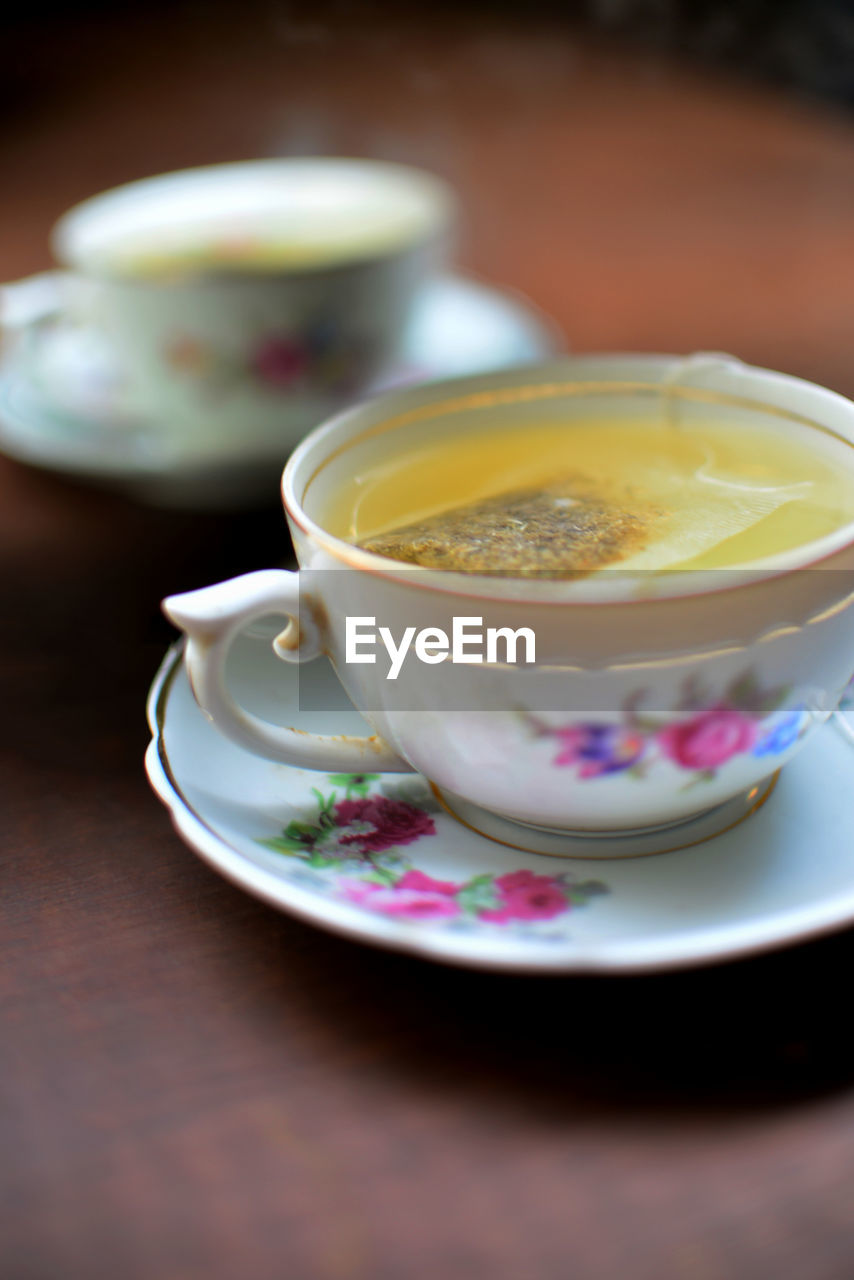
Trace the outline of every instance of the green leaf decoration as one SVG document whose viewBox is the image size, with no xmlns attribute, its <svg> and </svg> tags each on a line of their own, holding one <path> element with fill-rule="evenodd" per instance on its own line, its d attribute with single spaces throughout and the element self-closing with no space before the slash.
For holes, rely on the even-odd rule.
<svg viewBox="0 0 854 1280">
<path fill-rule="evenodd" d="M 428 812 L 437 812 L 440 807 L 432 792 L 423 780 L 411 777 L 383 783 L 377 794 L 386 798 L 410 805 Z"/>
<path fill-rule="evenodd" d="M 275 852 L 291 856 L 306 853 L 306 845 L 301 841 L 293 840 L 283 836 L 282 837 L 260 838 L 254 842 Z"/>
<path fill-rule="evenodd" d="M 486 873 L 477 876 L 465 884 L 455 898 L 463 911 L 470 914 L 475 914 L 483 910 L 495 908 L 499 905 L 498 900 L 494 887 L 494 873 Z"/>
<path fill-rule="evenodd" d="M 630 776 L 636 779 L 641 780 L 645 779 L 649 771 L 651 761 L 641 760 L 630 766 L 626 772 Z"/>
<path fill-rule="evenodd" d="M 312 792 L 317 798 L 319 811 L 318 818 L 320 825 L 325 826 L 335 826 L 334 807 L 337 794 L 334 790 L 326 799 L 318 788 L 312 788 Z"/>
<path fill-rule="evenodd" d="M 326 869 L 331 867 L 335 867 L 340 863 L 341 858 L 331 857 L 320 852 L 312 851 L 305 860 L 307 866 L 317 869 Z"/>
<path fill-rule="evenodd" d="M 392 872 L 379 866 L 373 865 L 371 870 L 360 876 L 359 879 L 366 882 L 379 884 L 385 887 L 394 887 L 399 877 Z"/>
<path fill-rule="evenodd" d="M 389 849 L 370 853 L 369 858 L 373 865 L 386 871 L 396 871 L 400 874 L 411 868 L 411 863 L 399 849 L 393 846 Z"/>
<path fill-rule="evenodd" d="M 717 770 L 709 768 L 699 772 L 679 789 L 684 792 L 692 789 L 697 786 L 714 780 L 717 775 Z"/>
<path fill-rule="evenodd" d="M 696 674 L 691 674 L 683 682 L 681 688 L 680 710 L 694 711 L 702 708 L 709 703 L 709 698 L 705 691 L 700 677 Z"/>
<path fill-rule="evenodd" d="M 763 717 L 770 715 L 781 708 L 791 693 L 792 685 L 785 685 L 773 690 L 766 691 L 761 697 L 758 708 L 759 714 Z"/>
<path fill-rule="evenodd" d="M 370 791 L 372 784 L 380 780 L 381 775 L 372 773 L 358 774 L 341 773 L 328 775 L 329 781 L 335 786 L 343 787 L 345 791 L 345 797 L 349 799 L 353 796 L 365 797 Z"/>
<path fill-rule="evenodd" d="M 649 723 L 639 712 L 640 705 L 647 695 L 647 689 L 639 689 L 626 698 L 623 704 L 624 717 L 627 725 L 639 731 L 647 727 Z"/>
<path fill-rule="evenodd" d="M 592 880 L 590 881 L 564 883 L 567 899 L 575 906 L 584 906 L 594 897 L 605 895 L 611 892 L 603 882 Z"/>
<path fill-rule="evenodd" d="M 554 731 L 553 727 L 545 722 L 538 716 L 524 708 L 517 707 L 514 712 L 520 718 L 532 735 L 537 738 L 551 735 Z"/>
<path fill-rule="evenodd" d="M 307 840 L 312 840 L 318 835 L 318 828 L 316 824 L 304 822 L 297 820 L 292 820 L 285 829 L 284 833 L 286 837 L 290 839 L 299 840 L 301 836 L 306 838 L 303 843 Z"/>
<path fill-rule="evenodd" d="M 745 708 L 753 705 L 760 694 L 760 690 L 752 671 L 748 671 L 731 681 L 724 694 L 724 701 L 737 708 Z"/>
</svg>

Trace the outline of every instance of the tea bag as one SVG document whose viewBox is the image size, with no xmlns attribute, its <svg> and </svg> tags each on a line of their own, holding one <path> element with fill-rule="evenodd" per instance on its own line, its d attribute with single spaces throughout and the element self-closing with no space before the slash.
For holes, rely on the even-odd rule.
<svg viewBox="0 0 854 1280">
<path fill-rule="evenodd" d="M 565 578 L 583 575 L 619 562 L 631 552 L 641 553 L 661 513 L 650 505 L 628 499 L 610 501 L 596 494 L 581 479 L 564 481 L 551 486 L 510 491 L 446 511 L 423 520 L 372 536 L 359 543 L 365 549 L 390 558 L 435 569 L 492 573 L 517 577 L 536 576 Z"/>
<path fill-rule="evenodd" d="M 709 453 L 692 474 L 665 472 L 655 465 L 639 468 L 637 488 L 655 499 L 641 500 L 633 489 L 598 486 L 585 476 L 572 477 L 548 486 L 511 490 L 370 537 L 359 543 L 364 549 L 401 561 L 438 569 L 522 577 L 576 578 L 608 567 L 630 572 L 653 572 L 679 568 L 727 567 L 762 555 L 762 525 L 790 502 L 806 499 L 812 486 L 809 482 L 780 485 L 760 484 L 716 468 Z"/>
<path fill-rule="evenodd" d="M 675 484 L 672 477 L 645 477 L 655 489 L 658 499 L 669 509 L 649 543 L 624 559 L 620 567 L 628 571 L 656 571 L 681 567 L 708 567 L 703 558 L 716 568 L 746 562 L 763 554 L 760 526 L 789 502 L 806 500 L 813 485 L 808 481 L 777 486 L 758 483 L 716 469 L 708 454 L 706 461 L 687 481 L 683 478 L 678 492 L 671 499 L 667 489 Z"/>
</svg>

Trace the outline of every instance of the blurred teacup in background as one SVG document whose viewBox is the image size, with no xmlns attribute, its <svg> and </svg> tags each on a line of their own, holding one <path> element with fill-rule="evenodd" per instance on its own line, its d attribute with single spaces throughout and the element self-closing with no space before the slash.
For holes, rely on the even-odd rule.
<svg viewBox="0 0 854 1280">
<path fill-rule="evenodd" d="M 111 344 L 126 383 L 127 401 L 178 457 L 289 449 L 323 416 L 368 388 L 394 364 L 404 324 L 418 290 L 444 262 L 453 222 L 454 202 L 449 187 L 432 175 L 404 166 L 365 160 L 315 158 L 241 162 L 181 171 L 138 181 L 90 198 L 65 214 L 52 231 L 55 256 L 72 275 L 66 281 L 71 309 L 84 308 L 88 322 Z"/>
</svg>

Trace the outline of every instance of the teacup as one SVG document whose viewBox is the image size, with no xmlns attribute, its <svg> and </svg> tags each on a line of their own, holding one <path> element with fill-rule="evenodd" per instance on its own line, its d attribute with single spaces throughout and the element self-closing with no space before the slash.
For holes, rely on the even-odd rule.
<svg viewBox="0 0 854 1280">
<path fill-rule="evenodd" d="M 72 272 L 71 293 L 78 305 L 84 283 L 87 314 L 110 342 L 126 379 L 129 405 L 178 453 L 291 448 L 307 429 L 366 389 L 394 363 L 404 322 L 419 287 L 443 259 L 453 214 L 453 199 L 447 186 L 432 175 L 403 166 L 366 160 L 312 158 L 244 162 L 181 171 L 138 181 L 90 198 L 64 214 L 51 238 L 58 261 Z"/>
<path fill-rule="evenodd" d="M 518 824 L 591 835 L 623 834 L 681 823 L 742 796 L 750 800 L 831 714 L 854 670 L 854 524 L 768 560 L 734 570 L 635 576 L 604 572 L 579 581 L 527 580 L 456 573 L 400 564 L 345 542 L 325 529 L 322 516 L 342 474 L 439 430 L 462 432 L 486 420 L 504 421 L 516 414 L 570 412 L 608 399 L 627 408 L 663 396 L 667 406 L 713 405 L 720 414 L 758 415 L 777 430 L 794 420 L 854 444 L 854 404 L 820 387 L 721 357 L 619 356 L 571 357 L 532 369 L 461 379 L 396 393 L 351 409 L 308 435 L 283 471 L 284 504 L 301 569 L 267 569 L 164 601 L 166 614 L 187 633 L 186 664 L 197 701 L 221 731 L 252 752 L 297 766 L 335 773 L 416 769 L 454 806 L 461 801 Z M 280 658 L 296 663 L 327 653 L 347 693 L 376 732 L 367 738 L 324 737 L 275 726 L 237 705 L 226 688 L 226 659 L 236 633 L 270 613 L 292 619 L 273 645 Z M 458 617 L 480 619 L 485 627 L 531 628 L 537 637 L 536 663 L 487 662 L 479 666 L 406 662 L 393 682 L 385 665 L 354 661 L 347 647 L 348 619 L 370 619 L 395 631 L 441 627 L 449 634 Z"/>
</svg>

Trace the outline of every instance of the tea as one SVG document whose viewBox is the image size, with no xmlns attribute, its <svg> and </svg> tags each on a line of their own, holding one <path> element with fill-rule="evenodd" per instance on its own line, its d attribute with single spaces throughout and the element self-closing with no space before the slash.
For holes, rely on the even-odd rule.
<svg viewBox="0 0 854 1280">
<path fill-rule="evenodd" d="M 421 444 L 356 470 L 337 490 L 324 515 L 324 525 L 339 537 L 390 558 L 441 568 L 523 575 L 540 571 L 552 576 L 571 576 L 610 567 L 631 570 L 732 568 L 786 552 L 822 537 L 854 519 L 854 449 L 830 434 L 793 421 L 693 419 L 689 425 L 671 426 L 660 412 L 641 418 L 585 418 L 476 429 Z"/>
<path fill-rule="evenodd" d="M 329 242 L 305 240 L 270 235 L 265 237 L 235 235 L 218 239 L 204 239 L 131 248 L 113 252 L 109 261 L 110 272 L 120 276 L 162 280 L 182 277 L 188 275 L 227 272 L 263 273 L 317 268 L 365 255 L 376 246 L 376 240 Z"/>
<path fill-rule="evenodd" d="M 642 547 L 662 512 L 636 501 L 609 502 L 575 478 L 550 486 L 503 493 L 370 537 L 359 545 L 380 555 L 437 569 L 498 572 L 506 576 L 540 575 L 561 577 L 593 572 Z"/>
<path fill-rule="evenodd" d="M 297 270 L 310 270 L 381 255 L 402 247 L 418 230 L 412 210 L 391 208 L 371 210 L 369 215 L 331 208 L 258 219 L 169 227 L 129 236 L 112 246 L 104 264 L 112 275 L 159 280 L 198 274 L 241 273 L 272 273 Z"/>
</svg>

